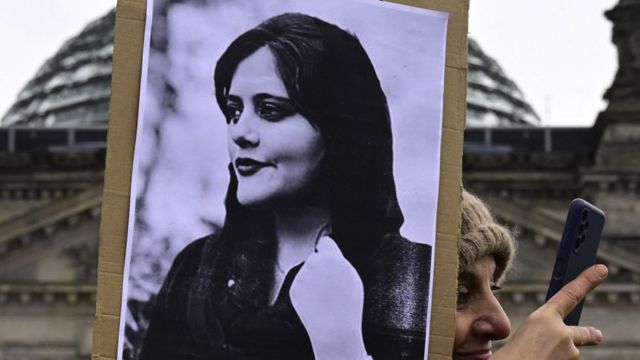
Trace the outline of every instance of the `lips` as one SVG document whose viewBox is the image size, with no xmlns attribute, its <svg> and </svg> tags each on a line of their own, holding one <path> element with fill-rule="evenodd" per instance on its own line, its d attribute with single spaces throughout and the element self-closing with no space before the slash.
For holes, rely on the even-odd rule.
<svg viewBox="0 0 640 360">
<path fill-rule="evenodd" d="M 454 360 L 487 360 L 491 357 L 492 353 L 490 349 L 488 350 L 481 350 L 469 352 L 459 353 L 454 352 L 453 357 Z"/>
<path fill-rule="evenodd" d="M 237 173 L 241 176 L 250 176 L 256 173 L 262 169 L 266 167 L 274 166 L 272 164 L 267 162 L 263 162 L 250 158 L 237 158 L 234 163 Z"/>
</svg>

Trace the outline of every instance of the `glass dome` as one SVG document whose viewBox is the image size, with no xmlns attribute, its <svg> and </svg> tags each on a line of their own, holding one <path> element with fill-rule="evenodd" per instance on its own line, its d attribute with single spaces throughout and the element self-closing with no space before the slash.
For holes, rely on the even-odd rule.
<svg viewBox="0 0 640 360">
<path fill-rule="evenodd" d="M 115 17 L 115 9 L 87 25 L 81 33 L 67 41 L 56 54 L 45 62 L 35 75 L 19 93 L 15 102 L 0 121 L 0 126 L 61 127 L 107 127 L 112 65 L 113 40 Z M 538 126 L 541 120 L 525 99 L 523 94 L 512 80 L 507 77 L 497 62 L 485 53 L 473 39 L 469 39 L 468 65 L 467 122 L 468 127 L 486 127 Z"/>
</svg>

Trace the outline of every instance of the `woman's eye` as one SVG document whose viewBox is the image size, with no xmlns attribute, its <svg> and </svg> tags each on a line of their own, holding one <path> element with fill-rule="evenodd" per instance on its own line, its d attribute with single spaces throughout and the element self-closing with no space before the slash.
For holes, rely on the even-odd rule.
<svg viewBox="0 0 640 360">
<path fill-rule="evenodd" d="M 458 308 L 462 307 L 468 303 L 471 299 L 471 292 L 465 287 L 459 287 L 456 292 L 457 296 L 457 306 Z"/>
<path fill-rule="evenodd" d="M 243 106 L 241 102 L 233 101 L 229 100 L 226 105 L 225 114 L 224 114 L 226 118 L 227 122 L 227 124 L 233 123 L 237 123 L 241 115 L 243 110 Z"/>
<path fill-rule="evenodd" d="M 226 115 L 227 123 L 237 123 L 241 115 L 241 110 L 237 109 L 229 108 Z"/>
<path fill-rule="evenodd" d="M 236 107 L 228 106 L 225 114 L 227 121 L 228 124 L 233 123 L 237 123 L 242 113 L 242 109 Z"/>
<path fill-rule="evenodd" d="M 502 291 L 502 287 L 497 284 L 493 283 L 491 285 L 491 290 L 494 294 L 500 291 L 501 289 Z"/>
<path fill-rule="evenodd" d="M 268 121 L 278 121 L 295 114 L 295 112 L 291 106 L 287 105 L 270 102 L 263 102 L 258 105 L 256 112 L 258 116 Z"/>
</svg>

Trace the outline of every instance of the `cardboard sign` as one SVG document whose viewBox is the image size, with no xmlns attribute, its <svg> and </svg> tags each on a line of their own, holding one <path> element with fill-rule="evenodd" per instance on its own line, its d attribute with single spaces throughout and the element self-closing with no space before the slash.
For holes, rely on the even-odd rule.
<svg viewBox="0 0 640 360">
<path fill-rule="evenodd" d="M 181 257 L 202 259 L 200 246 L 212 248 L 212 254 L 225 253 L 224 259 L 245 255 L 246 250 L 229 250 L 222 245 L 229 233 L 229 193 L 241 209 L 268 209 L 270 224 L 287 209 L 304 199 L 305 210 L 311 201 L 340 193 L 337 206 L 324 203 L 328 227 L 318 233 L 313 254 L 300 257 L 274 255 L 273 274 L 266 275 L 276 291 L 254 291 L 265 296 L 262 301 L 276 308 L 281 298 L 291 302 L 316 357 L 329 356 L 320 345 L 317 309 L 325 293 L 342 294 L 337 282 L 320 282 L 313 266 L 326 276 L 328 269 L 342 268 L 335 275 L 342 285 L 345 273 L 353 275 L 350 288 L 364 288 L 364 311 L 346 311 L 343 320 L 351 316 L 364 333 L 336 351 L 354 347 L 375 356 L 389 348 L 376 330 L 387 325 L 398 331 L 415 330 L 415 320 L 429 329 L 428 358 L 449 358 L 452 344 L 461 174 L 462 134 L 464 126 L 466 78 L 466 35 L 467 3 L 407 2 L 411 5 L 448 13 L 446 68 L 442 65 L 444 31 L 438 32 L 438 22 L 447 17 L 421 9 L 369 1 L 335 3 L 293 2 L 297 5 L 287 9 L 286 1 L 259 3 L 248 11 L 240 0 L 225 8 L 225 2 L 167 5 L 159 1 L 150 13 L 145 47 L 145 3 L 133 1 L 118 1 L 110 123 L 101 236 L 98 300 L 94 341 L 94 358 L 136 358 L 150 318 L 154 324 L 153 305 L 179 293 L 165 290 L 159 301 L 156 294 L 170 267 L 180 267 L 175 255 L 194 239 L 213 234 L 191 244 Z M 278 21 L 304 22 L 309 18 L 286 15 L 284 19 L 272 19 L 283 13 L 301 13 L 321 20 L 333 34 L 328 44 L 348 32 L 354 33 L 380 84 L 382 96 L 388 103 L 386 122 L 393 137 L 393 151 L 383 151 L 385 139 L 392 144 L 383 127 L 367 135 L 359 124 L 352 139 L 336 139 L 348 132 L 348 125 L 326 125 L 319 114 L 332 106 L 313 107 L 307 104 L 324 100 L 329 104 L 348 102 L 349 92 L 331 97 L 349 85 L 333 86 L 355 71 L 343 72 L 326 86 L 337 88 L 323 99 L 297 99 L 287 85 L 286 68 L 274 71 L 274 51 L 259 51 L 260 45 L 240 57 L 231 70 L 224 68 L 223 54 L 235 38 L 260 23 L 276 26 Z M 391 282 L 402 286 L 379 286 L 385 282 L 372 267 L 372 257 L 385 269 L 406 262 L 406 253 L 431 260 L 422 249 L 435 248 L 435 261 L 420 274 L 401 268 Z M 392 166 L 393 170 L 382 170 L 375 183 L 391 183 L 379 196 L 356 196 L 360 192 L 366 194 L 366 186 L 341 189 L 343 179 L 371 178 L 379 166 Z M 198 271 L 218 274 L 232 267 L 216 259 L 220 264 L 171 278 L 171 283 L 189 283 Z M 414 315 L 416 299 L 422 299 L 424 285 L 431 305 L 431 321 Z M 218 282 L 233 290 L 246 279 L 230 271 Z M 352 209 L 375 209 L 375 198 L 385 211 L 367 218 Z M 363 295 L 347 290 L 341 300 L 354 298 L 355 309 L 362 309 Z M 332 172 L 328 153 L 341 149 L 334 158 L 348 165 Z M 342 157 L 368 145 L 371 149 L 348 162 Z M 274 186 L 267 180 L 283 175 L 287 186 Z M 314 154 L 319 154 L 318 176 L 306 165 L 313 164 Z M 265 235 L 264 227 L 242 238 L 253 239 Z M 365 245 L 351 240 L 365 233 L 370 240 Z M 429 220 L 437 198 L 437 225 Z M 250 222 L 241 217 L 243 226 L 258 223 L 254 214 Z M 375 159 L 367 173 L 366 153 Z M 272 246 L 278 254 L 287 253 L 280 244 Z M 349 334 L 349 325 L 331 327 Z M 442 110 L 442 75 L 444 71 L 444 116 Z M 417 164 L 431 164 L 432 175 Z M 400 259 L 378 253 L 403 253 Z M 309 193 L 317 191 L 325 196 L 312 197 Z M 403 300 L 392 302 L 394 292 Z M 328 76 L 342 69 L 334 66 Z M 345 218 L 354 226 L 342 226 Z M 258 124 L 260 131 L 245 124 Z M 316 291 L 324 285 L 331 291 Z M 277 127 L 275 138 L 268 132 Z M 385 300 L 394 306 L 380 306 Z M 403 311 L 410 316 L 396 316 Z"/>
</svg>

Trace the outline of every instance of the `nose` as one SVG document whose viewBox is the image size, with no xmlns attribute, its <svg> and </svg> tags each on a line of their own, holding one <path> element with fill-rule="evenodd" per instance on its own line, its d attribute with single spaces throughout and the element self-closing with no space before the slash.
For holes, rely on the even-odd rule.
<svg viewBox="0 0 640 360">
<path fill-rule="evenodd" d="M 506 314 L 498 301 L 492 293 L 486 300 L 484 308 L 472 325 L 472 331 L 476 337 L 486 340 L 498 340 L 506 338 L 510 332 L 510 322 Z"/>
<path fill-rule="evenodd" d="M 255 116 L 252 116 L 249 112 L 245 111 L 236 122 L 229 123 L 228 128 L 228 132 L 234 143 L 241 148 L 250 148 L 258 146 L 260 139 Z"/>
</svg>

